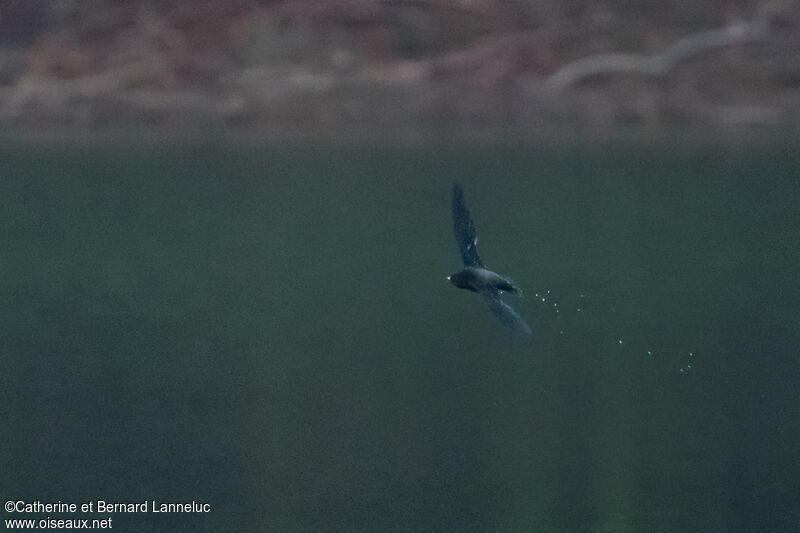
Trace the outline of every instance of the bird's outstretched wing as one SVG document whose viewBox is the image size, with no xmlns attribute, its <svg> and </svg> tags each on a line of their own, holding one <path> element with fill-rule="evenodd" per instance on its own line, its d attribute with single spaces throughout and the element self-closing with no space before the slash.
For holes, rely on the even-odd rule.
<svg viewBox="0 0 800 533">
<path fill-rule="evenodd" d="M 501 292 L 499 290 L 483 291 L 484 298 L 493 314 L 502 322 L 507 326 L 511 328 L 522 332 L 529 335 L 533 331 L 515 310 L 502 300 Z"/>
<path fill-rule="evenodd" d="M 454 184 L 452 196 L 452 213 L 455 236 L 463 262 L 465 266 L 484 266 L 477 252 L 476 246 L 477 240 L 477 236 L 475 227 L 465 203 L 463 192 L 459 184 Z"/>
</svg>

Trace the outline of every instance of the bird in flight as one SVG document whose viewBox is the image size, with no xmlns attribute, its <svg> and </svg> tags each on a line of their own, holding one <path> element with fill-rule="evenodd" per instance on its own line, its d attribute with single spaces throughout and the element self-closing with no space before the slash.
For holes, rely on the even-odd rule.
<svg viewBox="0 0 800 533">
<path fill-rule="evenodd" d="M 516 311 L 503 300 L 502 296 L 504 292 L 522 292 L 510 280 L 486 268 L 480 258 L 476 249 L 477 237 L 475 227 L 465 203 L 463 191 L 459 184 L 454 184 L 452 195 L 452 214 L 455 236 L 465 269 L 446 277 L 452 284 L 459 288 L 466 289 L 481 295 L 492 313 L 502 322 L 509 327 L 527 334 L 531 334 L 531 329 Z"/>
</svg>

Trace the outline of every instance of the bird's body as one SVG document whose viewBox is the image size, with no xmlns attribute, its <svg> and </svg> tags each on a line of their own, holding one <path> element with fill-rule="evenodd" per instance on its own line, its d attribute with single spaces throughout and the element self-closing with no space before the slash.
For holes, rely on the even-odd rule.
<svg viewBox="0 0 800 533">
<path fill-rule="evenodd" d="M 482 267 L 468 267 L 461 271 L 448 277 L 449 281 L 459 288 L 463 288 L 475 292 L 480 292 L 490 290 L 497 290 L 510 292 L 514 292 L 519 290 L 511 281 L 494 272 Z"/>
<path fill-rule="evenodd" d="M 456 183 L 453 188 L 452 205 L 452 212 L 455 236 L 464 265 L 464 269 L 447 277 L 453 285 L 482 295 L 491 310 L 504 324 L 527 334 L 531 334 L 531 329 L 525 322 L 502 298 L 503 292 L 519 292 L 520 290 L 508 279 L 486 268 L 477 253 L 477 236 L 474 224 L 465 203 L 462 188 Z"/>
</svg>

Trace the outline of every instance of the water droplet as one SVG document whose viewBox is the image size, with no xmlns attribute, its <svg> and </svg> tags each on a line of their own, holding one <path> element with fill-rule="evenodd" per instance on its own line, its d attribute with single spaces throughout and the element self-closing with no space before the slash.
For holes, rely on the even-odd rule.
<svg viewBox="0 0 800 533">
<path fill-rule="evenodd" d="M 544 297 L 540 300 L 543 302 L 547 301 L 546 300 Z"/>
<path fill-rule="evenodd" d="M 693 352 L 689 352 L 689 356 L 692 357 L 694 355 Z"/>
<path fill-rule="evenodd" d="M 618 342 L 620 345 L 623 344 L 623 340 L 621 339 L 619 339 Z"/>
<path fill-rule="evenodd" d="M 652 355 L 652 351 L 649 351 L 648 349 L 647 353 L 648 355 Z"/>
</svg>

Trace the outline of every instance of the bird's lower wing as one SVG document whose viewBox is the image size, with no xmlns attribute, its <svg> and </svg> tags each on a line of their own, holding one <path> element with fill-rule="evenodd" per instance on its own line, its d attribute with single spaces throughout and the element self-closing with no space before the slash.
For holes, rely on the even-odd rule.
<svg viewBox="0 0 800 533">
<path fill-rule="evenodd" d="M 484 293 L 484 298 L 492 313 L 502 322 L 507 326 L 511 328 L 529 334 L 533 333 L 531 329 L 518 313 L 510 306 L 502 300 L 501 294 L 498 290 Z"/>
</svg>

